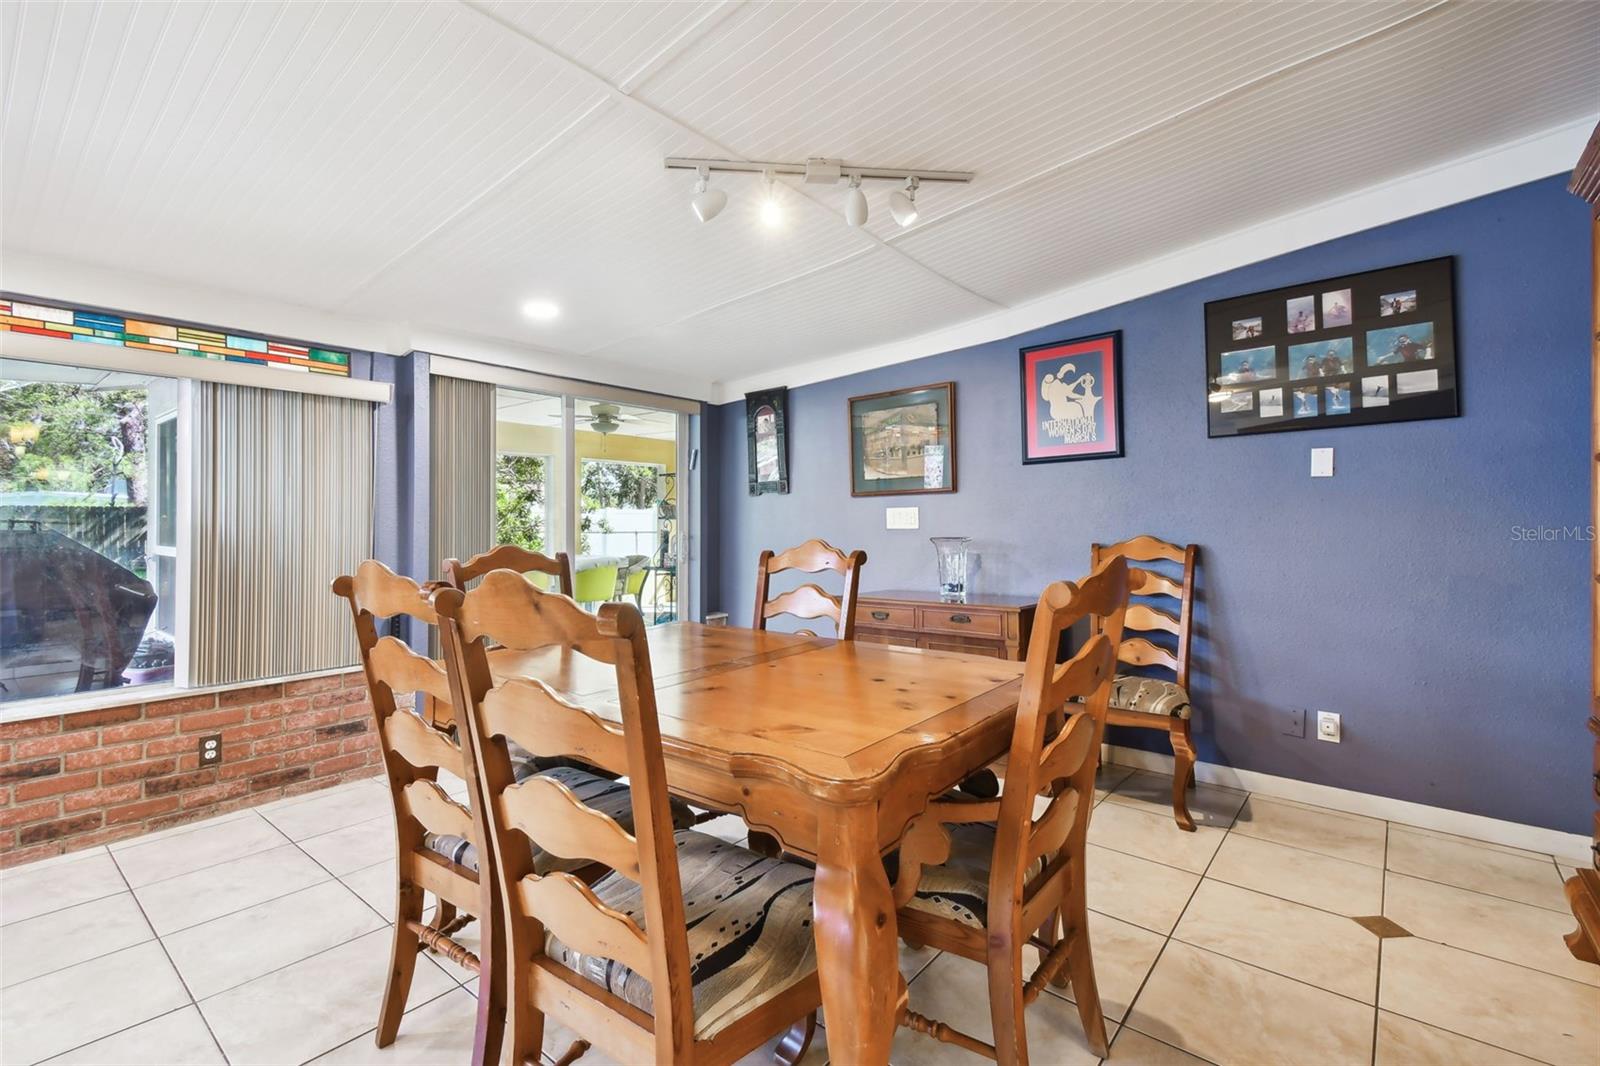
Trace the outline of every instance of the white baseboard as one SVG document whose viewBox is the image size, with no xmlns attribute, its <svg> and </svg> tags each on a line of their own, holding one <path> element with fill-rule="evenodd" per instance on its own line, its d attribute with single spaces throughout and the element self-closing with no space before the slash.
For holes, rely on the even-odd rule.
<svg viewBox="0 0 1600 1066">
<path fill-rule="evenodd" d="M 1197 781 L 1404 824 L 1554 856 L 1559 862 L 1578 867 L 1590 866 L 1592 840 L 1587 836 L 1528 825 L 1258 772 L 1200 762 L 1194 767 Z M 1170 774 L 1173 766 L 1173 756 L 1117 745 L 1105 745 L 1102 762 Z"/>
</svg>

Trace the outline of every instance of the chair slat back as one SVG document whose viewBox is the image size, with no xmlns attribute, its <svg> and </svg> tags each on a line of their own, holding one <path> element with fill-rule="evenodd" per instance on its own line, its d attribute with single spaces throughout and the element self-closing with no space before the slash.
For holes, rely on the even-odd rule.
<svg viewBox="0 0 1600 1066">
<path fill-rule="evenodd" d="M 1013 944 L 1024 944 L 1023 903 L 1082 864 L 1100 745 L 1104 731 L 1128 594 L 1128 567 L 1120 556 L 1107 559 L 1080 583 L 1056 582 L 1044 589 L 1036 609 L 1002 794 L 990 879 L 988 928 L 1014 928 Z M 1062 632 L 1091 615 L 1104 623 L 1067 663 L 1055 663 Z M 1069 702 L 1082 701 L 1082 708 L 1057 729 Z M 1034 814 L 1034 797 L 1046 792 L 1052 797 L 1043 811 Z M 1050 860 L 1029 878 L 1030 867 L 1043 855 Z"/>
<path fill-rule="evenodd" d="M 1193 593 L 1199 546 L 1171 544 L 1149 535 L 1141 535 L 1119 543 L 1091 545 L 1091 565 L 1095 567 L 1114 555 L 1129 560 L 1129 595 L 1159 600 L 1160 604 L 1143 602 L 1130 604 L 1123 624 L 1128 633 L 1164 633 L 1176 638 L 1172 649 L 1142 636 L 1129 636 L 1120 643 L 1119 660 L 1127 665 L 1169 669 L 1178 685 L 1187 688 L 1191 646 Z M 1166 562 L 1181 565 L 1181 575 L 1173 576 L 1132 563 Z"/>
<path fill-rule="evenodd" d="M 813 539 L 781 552 L 762 551 L 759 558 L 754 619 L 752 629 L 765 630 L 769 619 L 785 614 L 805 619 L 828 618 L 834 621 L 838 639 L 853 640 L 860 568 L 866 563 L 866 552 L 858 550 L 847 553 L 820 539 Z M 790 570 L 806 573 L 834 572 L 843 575 L 843 589 L 840 595 L 831 595 L 813 582 L 777 595 L 770 594 L 771 576 Z"/>
<path fill-rule="evenodd" d="M 556 577 L 560 593 L 569 596 L 573 595 L 573 572 L 569 556 L 563 551 L 552 557 L 511 544 L 503 544 L 473 556 L 465 562 L 453 558 L 445 559 L 443 566 L 445 582 L 464 591 L 468 583 L 494 570 L 505 569 L 524 574 L 536 572 Z"/>
<path fill-rule="evenodd" d="M 403 615 L 433 627 L 438 617 L 425 597 L 425 588 L 374 560 L 366 560 L 352 576 L 342 576 L 333 581 L 333 591 L 349 603 L 381 750 L 395 808 L 400 854 L 423 853 L 425 834 L 460 835 L 475 841 L 470 810 L 448 797 L 435 781 L 440 769 L 465 778 L 469 766 L 460 747 L 409 710 L 397 706 L 396 695 L 423 692 L 448 705 L 451 698 L 448 677 L 438 664 L 417 653 L 393 636 L 378 637 L 378 622 Z"/>
<path fill-rule="evenodd" d="M 546 930 L 570 948 L 619 961 L 649 979 L 654 990 L 655 1033 L 663 1062 L 690 1045 L 694 1025 L 685 920 L 645 626 L 635 605 L 609 602 L 591 616 L 568 597 L 542 591 L 513 573 L 498 570 L 473 590 L 441 589 L 432 598 L 440 616 L 451 683 L 471 749 L 475 794 L 483 796 L 484 833 L 493 848 L 512 960 L 518 965 L 544 956 Z M 620 724 L 556 694 L 539 678 L 496 680 L 490 673 L 487 654 L 490 643 L 520 651 L 554 647 L 615 666 Z M 629 777 L 635 829 L 631 834 L 609 815 L 587 806 L 562 784 L 541 777 L 515 782 L 506 742 L 513 741 L 538 756 L 569 756 Z M 643 924 L 603 905 L 582 881 L 568 873 L 537 874 L 533 862 L 534 845 L 563 858 L 599 862 L 641 885 Z M 613 997 L 598 985 L 580 981 L 582 993 L 609 1007 Z"/>
</svg>

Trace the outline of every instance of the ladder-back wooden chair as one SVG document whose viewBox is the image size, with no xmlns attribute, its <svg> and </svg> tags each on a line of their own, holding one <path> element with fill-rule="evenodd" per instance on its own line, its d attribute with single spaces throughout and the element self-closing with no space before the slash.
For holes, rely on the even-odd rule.
<svg viewBox="0 0 1600 1066">
<path fill-rule="evenodd" d="M 469 809 L 451 799 L 437 781 L 441 769 L 466 778 L 471 770 L 463 750 L 446 734 L 397 704 L 396 695 L 422 692 L 447 709 L 451 702 L 446 670 L 392 636 L 378 637 L 379 623 L 402 614 L 433 627 L 438 621 L 420 585 L 369 559 L 352 575 L 335 579 L 332 590 L 349 603 L 395 813 L 397 866 L 397 899 L 390 971 L 379 1014 L 375 1044 L 382 1049 L 393 1042 L 404 1013 L 419 951 L 431 949 L 480 974 L 482 988 L 479 1031 L 486 1048 L 498 1055 L 504 1024 L 503 1010 L 497 1017 L 489 1008 L 499 992 L 488 957 L 481 959 L 450 937 L 475 916 L 492 916 L 492 881 L 480 882 L 480 870 L 463 862 L 466 845 L 478 838 Z M 425 891 L 438 897 L 437 911 L 431 924 L 423 921 Z"/>
<path fill-rule="evenodd" d="M 785 614 L 804 619 L 829 618 L 834 621 L 838 640 L 854 640 L 855 616 L 860 571 L 868 559 L 861 549 L 847 553 L 820 539 L 813 539 L 778 553 L 764 549 L 759 556 L 753 629 L 765 630 L 769 619 Z M 807 583 L 777 595 L 770 595 L 770 577 L 788 570 L 814 574 L 829 570 L 843 576 L 842 594 L 835 596 L 814 583 Z M 808 630 L 800 630 L 807 635 L 817 635 Z"/>
<path fill-rule="evenodd" d="M 1113 545 L 1091 545 L 1091 565 L 1096 566 L 1114 554 L 1126 558 L 1130 564 L 1163 561 L 1181 566 L 1181 575 L 1169 576 L 1150 568 L 1130 565 L 1130 595 L 1156 601 L 1131 603 L 1124 619 L 1125 632 L 1166 634 L 1159 643 L 1145 636 L 1127 636 L 1120 645 L 1119 661 L 1130 666 L 1171 672 L 1172 678 L 1121 673 L 1114 682 L 1108 719 L 1110 724 L 1167 731 L 1174 756 L 1172 799 L 1174 819 L 1183 830 L 1194 832 L 1196 825 L 1187 807 L 1187 789 L 1193 785 L 1196 756 L 1191 739 L 1191 706 L 1188 690 L 1191 644 L 1193 593 L 1199 550 L 1197 545 L 1178 545 L 1143 535 Z"/>
<path fill-rule="evenodd" d="M 511 574 L 495 572 L 472 591 L 436 591 L 451 683 L 471 749 L 482 834 L 492 843 L 501 914 L 495 951 L 507 963 L 507 1003 L 513 1064 L 538 1062 L 546 1014 L 583 1037 L 557 1061 L 571 1062 L 592 1042 L 622 1062 L 731 1062 L 782 1033 L 779 1062 L 792 1062 L 805 1052 L 820 1001 L 811 924 L 813 871 L 807 866 L 768 858 L 692 830 L 673 831 L 645 626 L 635 604 L 608 603 L 592 616 L 565 597 L 543 593 Z M 489 642 L 520 651 L 548 647 L 614 665 L 620 722 L 560 697 L 535 677 L 496 680 L 490 673 Z M 632 830 L 553 780 L 515 781 L 507 752 L 513 742 L 541 756 L 570 756 L 628 777 L 632 783 Z M 590 886 L 567 874 L 539 871 L 531 856 L 539 849 L 602 863 L 612 871 Z M 474 1055 L 477 1066 L 496 1061 L 481 1047 Z"/>
<path fill-rule="evenodd" d="M 570 597 L 574 595 L 574 580 L 570 557 L 563 551 L 552 557 L 512 544 L 501 544 L 473 556 L 465 562 L 453 557 L 443 561 L 443 584 L 465 591 L 469 583 L 494 570 L 501 569 L 514 571 L 525 576 L 536 573 L 554 578 L 559 592 Z M 431 698 L 424 701 L 424 716 L 439 728 L 449 728 L 454 722 L 449 716 L 449 703 L 436 704 Z M 553 761 L 551 765 L 565 764 Z"/>
<path fill-rule="evenodd" d="M 552 557 L 511 544 L 502 544 L 474 556 L 465 562 L 452 558 L 446 559 L 443 564 L 444 580 L 454 587 L 465 590 L 467 583 L 493 570 L 504 569 L 526 574 L 541 573 L 556 578 L 559 592 L 569 597 L 573 596 L 574 582 L 570 557 L 563 551 Z"/>
<path fill-rule="evenodd" d="M 1044 589 L 1036 610 L 1004 782 L 1000 798 L 983 800 L 953 794 L 934 802 L 912 825 L 902 843 L 894 889 L 901 935 L 909 942 L 948 951 L 987 965 L 994 1044 L 909 1010 L 900 1024 L 1005 1064 L 1028 1063 L 1024 1011 L 1048 982 L 1072 988 L 1088 1044 L 1099 1057 L 1107 1055 L 1107 1039 L 1094 970 L 1087 919 L 1085 868 L 1088 824 L 1127 591 L 1127 567 L 1121 558 L 1111 558 L 1080 583 L 1057 582 Z M 1066 664 L 1056 664 L 1061 633 L 1089 614 L 1102 618 L 1102 626 Z M 1042 960 L 1031 976 L 1023 976 L 1023 948 L 1032 943 Z M 1035 796 L 1049 795 L 1048 807 L 1035 816 Z M 1067 706 L 1080 708 L 1061 724 Z"/>
</svg>

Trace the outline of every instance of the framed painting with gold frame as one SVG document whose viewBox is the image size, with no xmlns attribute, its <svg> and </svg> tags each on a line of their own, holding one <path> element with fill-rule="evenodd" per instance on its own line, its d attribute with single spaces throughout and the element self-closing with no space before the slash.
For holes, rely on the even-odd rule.
<svg viewBox="0 0 1600 1066">
<path fill-rule="evenodd" d="M 956 449 L 955 382 L 946 382 L 849 398 L 848 405 L 852 497 L 954 492 L 956 488 Z"/>
</svg>

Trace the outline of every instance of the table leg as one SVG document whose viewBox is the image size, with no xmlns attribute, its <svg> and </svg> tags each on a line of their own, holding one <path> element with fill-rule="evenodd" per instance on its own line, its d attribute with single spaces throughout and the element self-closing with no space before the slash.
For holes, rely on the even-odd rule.
<svg viewBox="0 0 1600 1066">
<path fill-rule="evenodd" d="M 834 1061 L 858 1066 L 880 1066 L 887 1063 L 900 1010 L 905 1000 L 905 985 L 898 969 L 897 923 L 891 890 L 877 847 L 878 830 L 875 806 L 868 805 L 824 810 L 821 819 L 814 901 L 815 935 L 829 1052 Z"/>
</svg>

